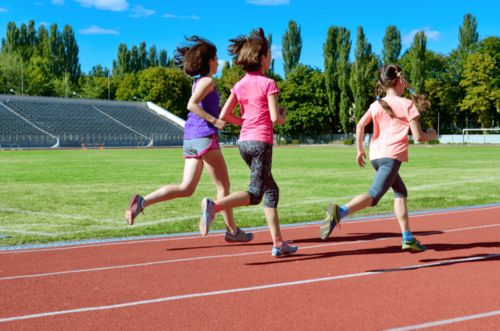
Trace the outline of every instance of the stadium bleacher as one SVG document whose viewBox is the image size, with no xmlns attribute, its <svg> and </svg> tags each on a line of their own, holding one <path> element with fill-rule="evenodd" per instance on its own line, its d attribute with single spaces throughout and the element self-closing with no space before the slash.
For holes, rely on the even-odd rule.
<svg viewBox="0 0 500 331">
<path fill-rule="evenodd" d="M 0 148 L 13 148 L 48 147 L 54 146 L 57 141 L 60 147 L 101 146 L 114 147 L 161 146 L 177 146 L 182 145 L 183 129 L 181 125 L 149 109 L 146 103 L 98 100 L 0 95 Z"/>
</svg>

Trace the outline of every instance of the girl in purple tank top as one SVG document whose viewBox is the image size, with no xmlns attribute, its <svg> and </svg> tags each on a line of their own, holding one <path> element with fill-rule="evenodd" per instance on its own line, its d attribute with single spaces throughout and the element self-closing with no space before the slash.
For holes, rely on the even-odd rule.
<svg viewBox="0 0 500 331">
<path fill-rule="evenodd" d="M 217 197 L 222 198 L 228 195 L 230 184 L 226 164 L 218 142 L 218 130 L 225 126 L 225 122 L 219 119 L 219 97 L 213 76 L 217 71 L 218 66 L 217 49 L 211 42 L 196 36 L 186 38 L 190 45 L 183 47 L 178 47 L 174 55 L 177 65 L 183 68 L 184 72 L 192 77 L 197 77 L 193 84 L 192 94 L 187 106 L 189 113 L 184 129 L 184 136 L 183 151 L 185 162 L 183 179 L 181 184 L 164 186 L 144 197 L 138 194 L 134 195 L 125 214 L 128 224 L 132 225 L 137 215 L 150 205 L 163 201 L 192 196 L 200 179 L 204 165 L 212 178 L 217 190 Z M 253 234 L 244 232 L 235 225 L 232 209 L 227 209 L 222 213 L 227 229 L 225 240 L 229 242 L 247 242 L 253 240 Z M 208 234 L 202 230 L 203 235 Z"/>
</svg>

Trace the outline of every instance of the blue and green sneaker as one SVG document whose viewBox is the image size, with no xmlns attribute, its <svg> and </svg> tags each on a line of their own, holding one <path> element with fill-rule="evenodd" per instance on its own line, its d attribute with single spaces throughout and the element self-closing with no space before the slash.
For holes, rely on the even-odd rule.
<svg viewBox="0 0 500 331">
<path fill-rule="evenodd" d="M 413 238 L 413 239 L 409 241 L 403 240 L 402 245 L 402 249 L 403 251 L 418 252 L 422 252 L 427 250 L 427 247 L 421 244 L 417 239 Z"/>
</svg>

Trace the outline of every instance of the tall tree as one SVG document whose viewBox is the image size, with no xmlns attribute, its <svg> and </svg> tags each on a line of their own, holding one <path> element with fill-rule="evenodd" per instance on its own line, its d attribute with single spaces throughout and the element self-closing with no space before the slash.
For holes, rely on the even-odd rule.
<svg viewBox="0 0 500 331">
<path fill-rule="evenodd" d="M 119 76 L 123 75 L 127 73 L 131 72 L 130 52 L 128 49 L 126 44 L 122 43 L 118 45 L 118 52 L 116 66 L 116 74 Z"/>
<path fill-rule="evenodd" d="M 354 62 L 352 68 L 350 80 L 350 84 L 354 100 L 354 117 L 356 123 L 361 118 L 373 99 L 377 73 L 377 60 L 375 55 L 372 51 L 371 45 L 367 40 L 362 27 L 358 27 Z M 389 63 L 393 63 L 391 58 L 388 56 Z M 393 51 L 392 55 L 398 56 Z"/>
<path fill-rule="evenodd" d="M 325 91 L 324 76 L 319 69 L 300 64 L 288 75 L 287 79 L 279 83 L 280 91 L 280 103 L 287 111 L 286 115 L 287 119 L 284 125 L 275 130 L 281 134 L 294 138 L 306 136 L 316 136 L 322 133 L 329 133 L 331 129 L 328 124 L 329 122 L 329 115 L 325 108 L 328 109 L 328 101 Z"/>
<path fill-rule="evenodd" d="M 386 30 L 383 40 L 383 45 L 382 56 L 384 64 L 397 63 L 399 58 L 402 46 L 401 43 L 401 34 L 399 30 L 394 25 L 389 25 Z"/>
<path fill-rule="evenodd" d="M 72 27 L 68 25 L 65 25 L 62 36 L 64 47 L 64 71 L 69 74 L 69 76 L 72 82 L 76 82 L 80 76 L 81 72 L 79 60 L 79 48 L 76 41 Z"/>
<path fill-rule="evenodd" d="M 135 73 L 136 73 L 141 70 L 140 69 L 139 50 L 137 46 L 135 45 L 133 45 L 130 51 L 130 61 L 131 71 Z"/>
<path fill-rule="evenodd" d="M 425 88 L 425 71 L 426 49 L 426 38 L 425 34 L 423 31 L 416 33 L 412 44 L 410 53 L 411 55 L 411 74 L 412 86 L 416 93 L 423 93 Z"/>
<path fill-rule="evenodd" d="M 459 45 L 458 47 L 462 56 L 471 54 L 476 48 L 478 42 L 479 36 L 477 30 L 477 21 L 475 17 L 471 14 L 466 14 L 463 19 L 462 26 L 459 27 Z"/>
<path fill-rule="evenodd" d="M 350 36 L 350 31 L 345 28 L 341 28 L 337 40 L 339 54 L 338 69 L 337 68 L 338 76 L 338 85 L 340 89 L 340 98 L 339 113 L 340 123 L 344 132 L 345 133 L 349 133 L 351 129 L 349 123 L 350 119 L 349 112 L 351 102 L 350 98 L 349 81 L 349 57 L 351 45 Z"/>
<path fill-rule="evenodd" d="M 338 113 L 340 97 L 340 89 L 338 85 L 338 79 L 337 66 L 339 55 L 337 41 L 340 27 L 333 26 L 328 29 L 327 38 L 323 46 L 324 58 L 324 64 L 325 86 L 328 100 L 329 112 L 331 115 L 329 122 L 331 128 L 331 132 L 337 132 L 336 124 L 338 123 Z"/>
<path fill-rule="evenodd" d="M 272 57 L 269 70 L 269 74 L 270 76 L 274 76 L 275 72 L 275 59 Z M 267 38 L 269 46 L 271 49 L 271 54 L 272 52 L 272 34 L 268 34 Z"/>
<path fill-rule="evenodd" d="M 138 53 L 138 70 L 142 70 L 147 68 L 148 66 L 147 61 L 148 63 L 147 51 L 145 42 L 141 42 L 139 46 Z"/>
<path fill-rule="evenodd" d="M 37 34 L 37 42 L 35 52 L 35 54 L 40 56 L 45 59 L 50 60 L 50 52 L 49 37 L 49 33 L 48 31 L 43 24 L 41 24 L 38 29 Z"/>
<path fill-rule="evenodd" d="M 16 25 L 15 22 L 9 22 L 7 25 L 6 33 L 5 46 L 1 47 L 4 49 L 8 52 L 12 52 L 16 50 L 19 44 L 19 30 Z"/>
<path fill-rule="evenodd" d="M 473 113 L 477 114 L 482 127 L 489 127 L 491 123 L 491 113 L 500 98 L 500 89 L 496 89 L 492 86 L 495 61 L 491 56 L 479 52 L 475 52 L 468 57 L 463 72 L 463 77 L 460 85 L 465 89 L 466 95 L 460 105 L 461 110 L 469 110 Z"/>
<path fill-rule="evenodd" d="M 159 66 L 159 61 L 157 49 L 155 45 L 152 45 L 149 50 L 148 55 L 148 67 L 154 67 Z"/>
<path fill-rule="evenodd" d="M 285 77 L 299 62 L 301 53 L 302 46 L 301 29 L 294 20 L 289 21 L 288 28 L 285 32 L 282 39 L 282 54 L 283 58 L 284 66 Z"/>
<path fill-rule="evenodd" d="M 161 49 L 159 55 L 159 65 L 162 67 L 166 67 L 170 64 L 169 63 L 167 55 L 167 51 L 163 49 Z"/>
</svg>

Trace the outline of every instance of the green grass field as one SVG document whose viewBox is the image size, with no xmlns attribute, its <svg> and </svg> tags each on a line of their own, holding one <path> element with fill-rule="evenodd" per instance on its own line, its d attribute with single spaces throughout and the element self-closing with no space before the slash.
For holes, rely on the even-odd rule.
<svg viewBox="0 0 500 331">
<path fill-rule="evenodd" d="M 183 164 L 180 148 L 168 149 L 102 150 L 0 151 L 0 235 L 12 236 L 0 240 L 0 246 L 70 240 L 120 237 L 187 232 L 196 232 L 200 211 L 200 201 L 204 196 L 215 197 L 215 188 L 205 172 L 194 196 L 155 205 L 148 208 L 145 214 L 138 217 L 134 226 L 126 226 L 123 216 L 131 194 L 135 192 L 146 194 L 165 184 L 177 183 L 181 180 Z M 410 211 L 466 206 L 500 202 L 500 146 L 471 147 L 451 146 L 412 146 L 410 150 L 410 162 L 403 165 L 400 173 L 408 186 Z M 372 181 L 374 172 L 370 166 L 360 170 L 355 163 L 355 147 L 324 147 L 274 148 L 273 173 L 280 188 L 280 211 L 281 223 L 317 221 L 323 218 L 326 204 L 331 199 L 343 204 L 355 195 L 366 192 Z M 250 174 L 235 148 L 225 148 L 224 153 L 228 166 L 233 190 L 246 190 Z M 239 227 L 265 226 L 262 205 L 235 209 L 235 217 Z M 392 193 L 388 193 L 375 208 L 368 209 L 357 215 L 388 213 L 392 212 Z M 212 229 L 224 229 L 222 217 L 218 216 Z"/>
</svg>

